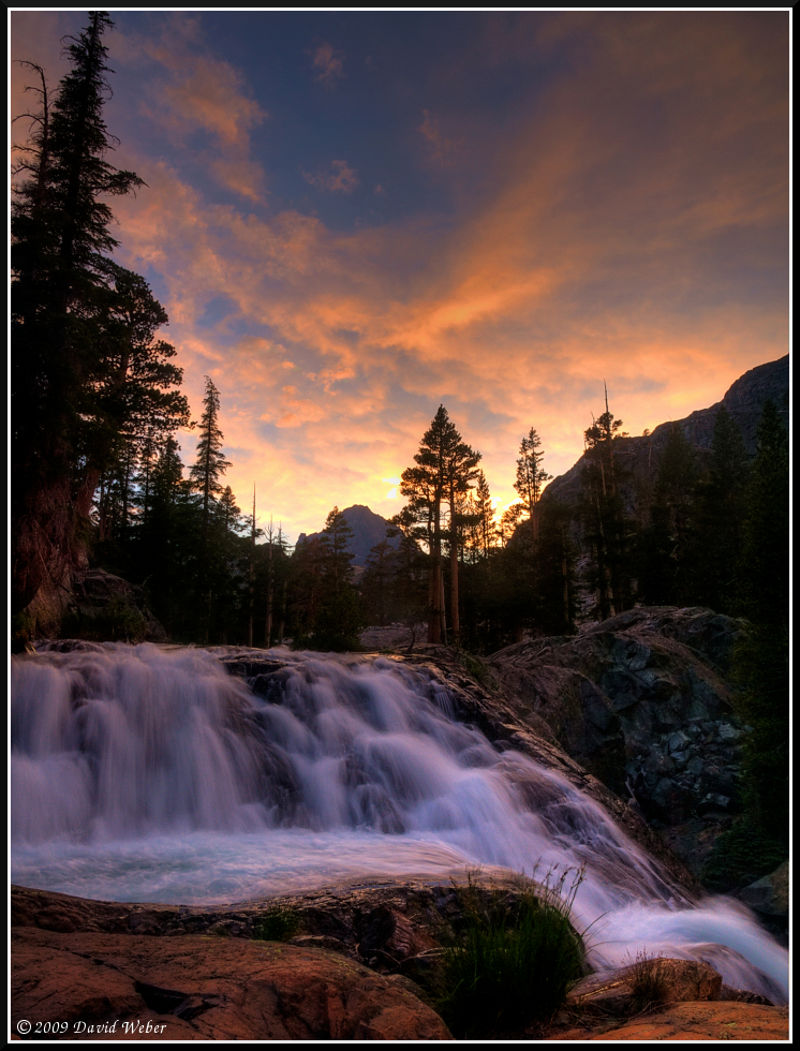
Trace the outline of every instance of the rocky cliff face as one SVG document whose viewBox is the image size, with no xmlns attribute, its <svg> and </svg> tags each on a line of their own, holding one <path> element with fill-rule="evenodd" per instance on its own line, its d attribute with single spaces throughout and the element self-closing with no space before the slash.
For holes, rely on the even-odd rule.
<svg viewBox="0 0 800 1051">
<path fill-rule="evenodd" d="M 615 454 L 621 473 L 630 479 L 625 485 L 628 504 L 635 510 L 638 495 L 648 492 L 653 472 L 657 469 L 659 458 L 674 422 L 680 426 L 686 438 L 702 456 L 711 450 L 715 419 L 720 407 L 724 407 L 740 431 L 748 453 L 754 453 L 758 425 L 765 403 L 770 399 L 788 422 L 789 372 L 789 355 L 749 370 L 732 385 L 721 400 L 708 408 L 697 410 L 684 419 L 659 424 L 649 435 L 616 439 Z M 549 483 L 542 496 L 542 506 L 553 500 L 569 506 L 577 504 L 581 494 L 585 455 L 572 468 Z"/>
<path fill-rule="evenodd" d="M 576 761 L 642 814 L 697 876 L 717 836 L 741 810 L 739 779 L 742 728 L 733 709 L 729 672 L 732 647 L 744 628 L 740 622 L 704 609 L 636 608 L 570 637 L 554 637 L 517 643 L 496 653 L 487 662 L 521 720 L 544 720 L 560 746 Z"/>
</svg>

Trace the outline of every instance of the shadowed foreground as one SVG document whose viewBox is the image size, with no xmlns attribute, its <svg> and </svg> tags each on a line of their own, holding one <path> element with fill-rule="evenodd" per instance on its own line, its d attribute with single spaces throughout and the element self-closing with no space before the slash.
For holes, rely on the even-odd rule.
<svg viewBox="0 0 800 1051">
<path fill-rule="evenodd" d="M 18 887 L 12 888 L 12 1035 L 16 1036 L 18 1023 L 60 1019 L 67 1029 L 56 1033 L 30 1033 L 31 1038 L 197 1040 L 453 1040 L 447 1026 L 426 1000 L 424 973 L 438 952 L 439 925 L 455 919 L 458 897 L 454 887 L 411 879 L 407 885 L 337 886 L 321 894 L 282 899 L 300 923 L 290 942 L 253 939 L 253 932 L 275 912 L 275 900 L 212 908 L 102 903 Z M 788 1040 L 788 1009 L 765 1003 L 762 997 L 729 989 L 709 965 L 682 960 L 657 961 L 659 1003 L 641 1003 L 642 963 L 603 978 L 592 974 L 579 981 L 552 1022 L 502 1038 L 552 1040 Z M 513 894 L 513 882 L 494 879 L 486 883 L 487 892 Z"/>
</svg>

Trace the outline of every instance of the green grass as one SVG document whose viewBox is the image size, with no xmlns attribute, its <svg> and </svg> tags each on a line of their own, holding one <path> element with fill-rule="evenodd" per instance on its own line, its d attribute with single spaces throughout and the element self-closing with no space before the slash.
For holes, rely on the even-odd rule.
<svg viewBox="0 0 800 1051">
<path fill-rule="evenodd" d="M 537 892 L 532 890 L 509 903 L 501 893 L 487 899 L 480 896 L 472 885 L 459 889 L 464 907 L 465 924 L 444 954 L 437 1008 L 456 1039 L 465 1039 L 520 1034 L 526 1026 L 549 1019 L 563 1002 L 569 985 L 583 973 L 584 945 L 569 921 L 569 910 L 577 883 L 566 900 L 560 895 L 564 879 L 555 888 L 547 884 Z"/>
<path fill-rule="evenodd" d="M 276 907 L 268 910 L 253 922 L 253 938 L 258 940 L 277 941 L 287 941 L 297 933 L 300 927 L 299 918 L 295 912 L 285 908 Z"/>
</svg>

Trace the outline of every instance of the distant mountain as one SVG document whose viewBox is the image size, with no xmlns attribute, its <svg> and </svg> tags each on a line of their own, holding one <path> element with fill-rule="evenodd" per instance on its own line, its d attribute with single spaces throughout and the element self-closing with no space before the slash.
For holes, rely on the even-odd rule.
<svg viewBox="0 0 800 1051">
<path fill-rule="evenodd" d="M 771 399 L 788 424 L 789 406 L 789 355 L 780 359 L 751 369 L 734 382 L 721 400 L 708 408 L 698 410 L 683 419 L 660 424 L 648 435 L 616 439 L 615 456 L 621 470 L 629 479 L 629 503 L 635 503 L 635 493 L 646 493 L 674 422 L 678 424 L 689 442 L 702 456 L 711 450 L 715 420 L 720 407 L 724 407 L 740 430 L 747 452 L 752 455 L 755 450 L 757 428 L 765 403 Z M 585 453 L 572 468 L 549 483 L 542 495 L 542 508 L 552 501 L 574 506 L 580 498 Z"/>
<path fill-rule="evenodd" d="M 398 535 L 390 536 L 389 531 L 393 528 L 387 520 L 372 511 L 366 505 L 353 505 L 340 512 L 354 534 L 348 546 L 354 557 L 353 564 L 356 569 L 363 568 L 366 564 L 370 553 L 375 546 L 385 540 L 392 547 L 399 547 L 401 539 Z M 318 537 L 320 533 L 300 534 L 297 543 L 298 548 L 305 541 Z"/>
</svg>

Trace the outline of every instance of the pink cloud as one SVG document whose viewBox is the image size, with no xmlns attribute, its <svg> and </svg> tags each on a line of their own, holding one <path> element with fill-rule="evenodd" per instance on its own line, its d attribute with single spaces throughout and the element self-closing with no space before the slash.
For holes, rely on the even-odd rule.
<svg viewBox="0 0 800 1051">
<path fill-rule="evenodd" d="M 343 54 L 327 42 L 323 42 L 317 47 L 312 56 L 312 65 L 316 73 L 315 79 L 327 87 L 333 87 L 344 75 Z"/>
</svg>

